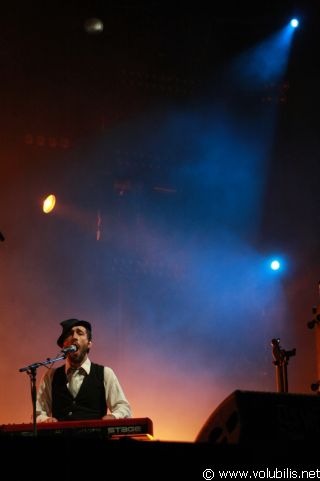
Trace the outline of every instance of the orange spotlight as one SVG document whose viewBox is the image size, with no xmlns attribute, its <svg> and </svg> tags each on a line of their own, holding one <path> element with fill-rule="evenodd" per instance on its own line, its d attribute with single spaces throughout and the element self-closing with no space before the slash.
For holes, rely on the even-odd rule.
<svg viewBox="0 0 320 481">
<path fill-rule="evenodd" d="M 47 196 L 43 203 L 43 212 L 47 214 L 51 212 L 54 208 L 56 203 L 56 199 L 55 195 L 51 194 L 52 195 Z"/>
</svg>

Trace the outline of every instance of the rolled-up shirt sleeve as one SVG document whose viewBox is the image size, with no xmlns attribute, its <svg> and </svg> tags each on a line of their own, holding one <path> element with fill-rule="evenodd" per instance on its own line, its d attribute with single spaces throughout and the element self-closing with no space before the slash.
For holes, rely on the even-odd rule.
<svg viewBox="0 0 320 481">
<path fill-rule="evenodd" d="M 128 418 L 132 416 L 131 412 L 131 408 L 128 402 L 117 378 L 113 370 L 108 367 L 104 367 L 104 386 L 105 388 L 107 405 L 108 409 L 113 416 L 118 419 L 123 418 Z"/>
<path fill-rule="evenodd" d="M 52 417 L 52 387 L 51 389 L 52 382 L 52 378 L 56 369 L 52 368 L 46 372 L 42 378 L 38 388 L 37 394 L 36 411 L 36 418 L 37 422 L 45 422 L 48 418 Z"/>
</svg>

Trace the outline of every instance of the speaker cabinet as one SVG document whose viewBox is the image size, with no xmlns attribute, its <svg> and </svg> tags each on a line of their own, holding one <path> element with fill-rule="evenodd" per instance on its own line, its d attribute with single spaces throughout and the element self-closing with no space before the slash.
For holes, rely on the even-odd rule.
<svg viewBox="0 0 320 481">
<path fill-rule="evenodd" d="M 246 391 L 236 390 L 227 397 L 215 410 L 209 417 L 196 438 L 196 442 L 241 444 L 257 442 L 314 441 L 319 442 L 320 430 L 320 396 L 314 395 L 283 393 Z"/>
</svg>

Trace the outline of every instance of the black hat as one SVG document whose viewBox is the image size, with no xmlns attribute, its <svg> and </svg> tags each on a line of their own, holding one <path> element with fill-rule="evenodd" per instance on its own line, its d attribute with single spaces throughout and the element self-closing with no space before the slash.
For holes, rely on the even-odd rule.
<svg viewBox="0 0 320 481">
<path fill-rule="evenodd" d="M 91 325 L 89 322 L 83 320 L 74 319 L 70 319 L 63 321 L 60 323 L 63 329 L 61 334 L 57 341 L 57 343 L 59 347 L 63 347 L 63 343 L 66 338 L 70 333 L 71 329 L 75 326 L 83 326 L 89 331 L 91 336 L 91 334 L 92 330 Z"/>
</svg>

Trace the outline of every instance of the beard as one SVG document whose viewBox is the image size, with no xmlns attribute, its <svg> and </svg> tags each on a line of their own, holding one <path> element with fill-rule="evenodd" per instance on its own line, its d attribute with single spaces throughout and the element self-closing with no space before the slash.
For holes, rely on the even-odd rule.
<svg viewBox="0 0 320 481">
<path fill-rule="evenodd" d="M 82 346 L 81 348 L 79 347 L 77 351 L 72 353 L 69 353 L 68 356 L 71 365 L 81 365 L 86 358 L 87 354 L 89 350 L 88 346 Z"/>
</svg>

